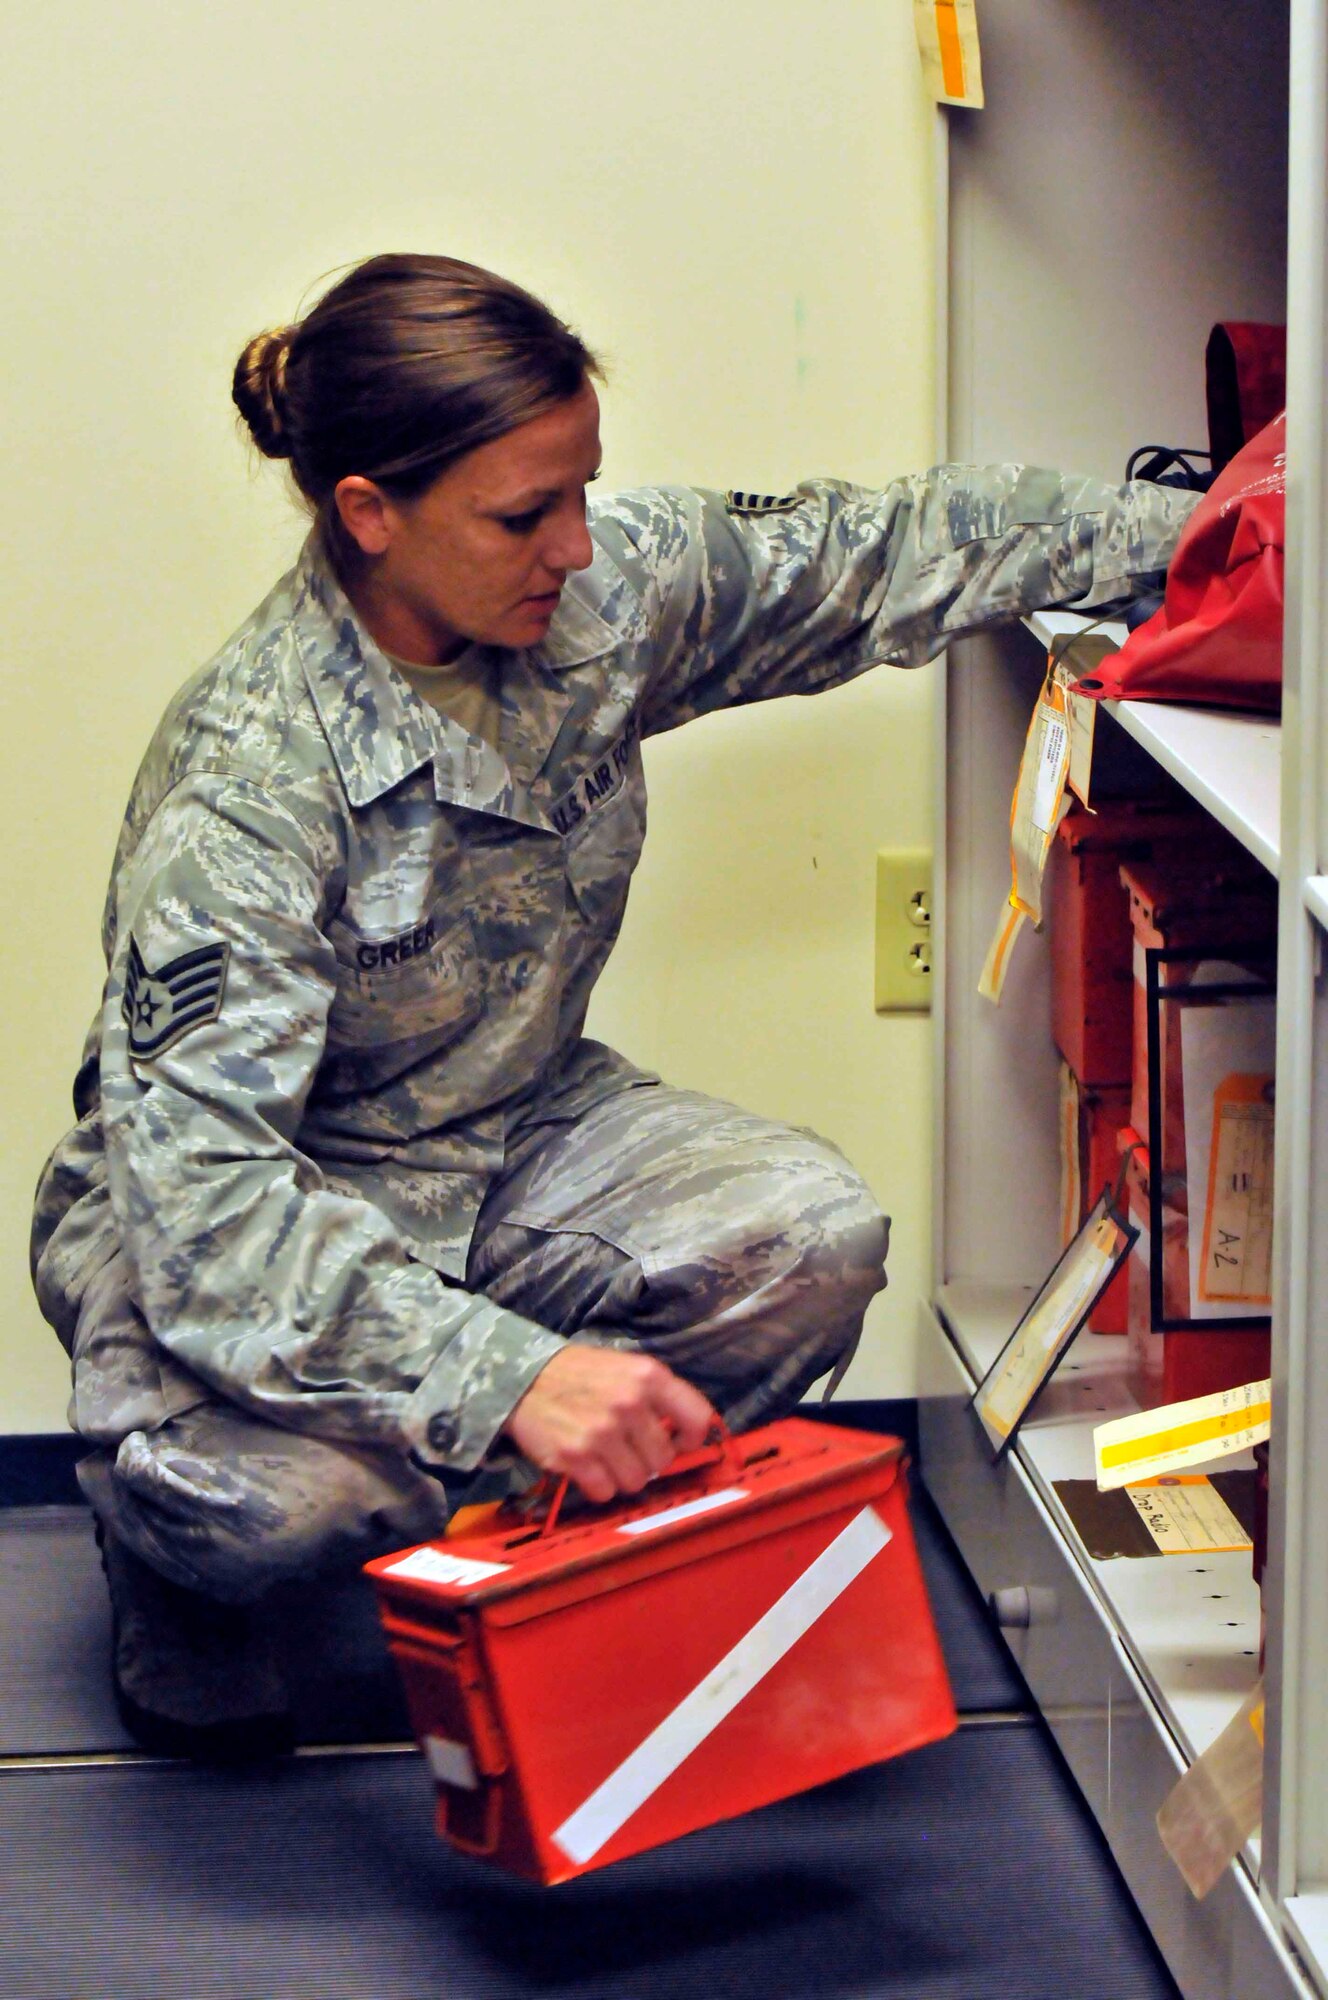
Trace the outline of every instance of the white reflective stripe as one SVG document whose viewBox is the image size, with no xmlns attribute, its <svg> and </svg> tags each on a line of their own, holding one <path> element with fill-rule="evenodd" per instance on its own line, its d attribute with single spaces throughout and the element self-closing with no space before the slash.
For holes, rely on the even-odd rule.
<svg viewBox="0 0 1328 2000">
<path fill-rule="evenodd" d="M 624 1535 L 639 1535 L 735 1502 L 747 1496 L 747 1489 L 732 1488 L 722 1490 L 702 1497 L 620 1525 L 617 1532 Z"/>
<path fill-rule="evenodd" d="M 869 1506 L 850 1522 L 726 1655 L 554 1832 L 552 1839 L 577 1864 L 589 1861 L 798 1641 L 891 1540 L 891 1531 Z"/>
<path fill-rule="evenodd" d="M 470 1749 L 463 1743 L 436 1735 L 427 1735 L 424 1740 L 424 1747 L 433 1776 L 440 1783 L 469 1790 L 479 1789 L 479 1778 Z"/>
</svg>

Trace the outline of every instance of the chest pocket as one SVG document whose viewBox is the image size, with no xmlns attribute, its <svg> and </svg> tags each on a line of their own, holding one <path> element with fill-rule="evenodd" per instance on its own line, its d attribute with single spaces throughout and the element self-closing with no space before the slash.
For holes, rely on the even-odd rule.
<svg viewBox="0 0 1328 2000">
<path fill-rule="evenodd" d="M 337 993 L 328 1019 L 331 1044 L 357 1051 L 382 1051 L 400 1043 L 427 1043 L 432 1051 L 443 1048 L 466 1031 L 482 1013 L 483 982 L 469 916 L 444 903 L 418 925 L 386 935 L 366 936 L 338 917 L 327 932 L 337 956 Z"/>
<path fill-rule="evenodd" d="M 646 822 L 645 785 L 638 769 L 628 773 L 614 796 L 603 801 L 582 820 L 565 839 L 564 864 L 574 904 L 585 921 L 595 930 L 615 932 L 622 916 L 631 876 L 642 851 Z"/>
</svg>

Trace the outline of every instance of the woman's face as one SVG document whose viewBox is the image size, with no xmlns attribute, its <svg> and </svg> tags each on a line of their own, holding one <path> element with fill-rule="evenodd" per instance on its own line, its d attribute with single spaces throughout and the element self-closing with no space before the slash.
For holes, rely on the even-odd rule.
<svg viewBox="0 0 1328 2000">
<path fill-rule="evenodd" d="M 588 382 L 575 396 L 460 459 L 414 501 L 392 501 L 368 479 L 346 478 L 335 491 L 342 522 L 367 559 L 348 582 L 349 594 L 374 636 L 388 651 L 420 664 L 446 661 L 475 641 L 512 648 L 534 646 L 545 636 L 568 574 L 589 566 L 594 552 L 586 523 L 586 486 L 598 473 L 600 454 L 598 398 Z"/>
</svg>

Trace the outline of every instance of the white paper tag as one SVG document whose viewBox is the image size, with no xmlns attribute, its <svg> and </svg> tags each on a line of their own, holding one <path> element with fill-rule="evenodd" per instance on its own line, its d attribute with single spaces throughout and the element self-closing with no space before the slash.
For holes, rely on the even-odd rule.
<svg viewBox="0 0 1328 2000">
<path fill-rule="evenodd" d="M 1040 711 L 1041 737 L 1031 810 L 1032 823 L 1037 831 L 1049 837 L 1055 830 L 1068 767 L 1069 753 L 1069 731 L 1063 716 L 1044 706 Z"/>
<path fill-rule="evenodd" d="M 1125 1492 L 1162 1554 L 1240 1552 L 1252 1549 L 1252 1541 L 1211 1481 L 1205 1475 L 1177 1475 L 1126 1486 Z"/>
<path fill-rule="evenodd" d="M 1097 1427 L 1094 1432 L 1097 1485 L 1103 1491 L 1136 1483 L 1156 1475 L 1181 1471 L 1249 1449 L 1268 1438 L 1271 1418 L 1271 1382 L 1265 1380 L 1114 1420 Z"/>
<path fill-rule="evenodd" d="M 625 1535 L 638 1535 L 651 1532 L 685 1519 L 712 1511 L 747 1497 L 747 1489 L 732 1488 L 719 1491 L 620 1525 L 616 1532 Z"/>
<path fill-rule="evenodd" d="M 506 1572 L 510 1566 L 506 1564 L 481 1561 L 455 1556 L 427 1544 L 385 1568 L 383 1574 L 449 1585 L 471 1585 Z"/>
</svg>

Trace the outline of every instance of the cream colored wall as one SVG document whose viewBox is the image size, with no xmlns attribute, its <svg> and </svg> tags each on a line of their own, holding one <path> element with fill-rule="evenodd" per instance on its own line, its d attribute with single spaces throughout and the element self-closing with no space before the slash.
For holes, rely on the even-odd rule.
<svg viewBox="0 0 1328 2000">
<path fill-rule="evenodd" d="M 441 248 L 511 272 L 571 316 L 610 362 L 605 463 L 609 482 L 673 479 L 774 490 L 813 470 L 878 482 L 929 457 L 931 400 L 929 123 L 904 0 L 674 0 L 656 9 L 599 0 L 387 0 L 371 11 L 343 0 L 229 0 L 227 7 L 52 0 L 9 21 L 4 131 L 7 422 L 3 777 L 10 860 L 2 983 L 5 1115 L 0 1430 L 61 1427 L 66 1363 L 31 1302 L 25 1261 L 30 1188 L 66 1119 L 70 1079 L 100 983 L 97 924 L 116 828 L 138 757 L 167 694 L 246 614 L 295 549 L 302 528 L 271 468 L 256 470 L 236 440 L 227 391 L 232 358 L 249 333 L 294 313 L 305 285 L 333 267 L 385 248 Z M 925 1025 L 872 1014 L 870 954 L 874 848 L 927 838 L 928 784 L 925 680 L 880 674 L 846 692 L 701 723 L 649 750 L 654 828 L 619 953 L 598 1000 L 595 1029 L 669 1075 L 829 1132 L 854 1156 L 897 1218 L 893 1292 L 875 1310 L 854 1382 L 860 1394 L 908 1390 L 913 1299 L 922 1281 L 926 1220 Z"/>
</svg>

